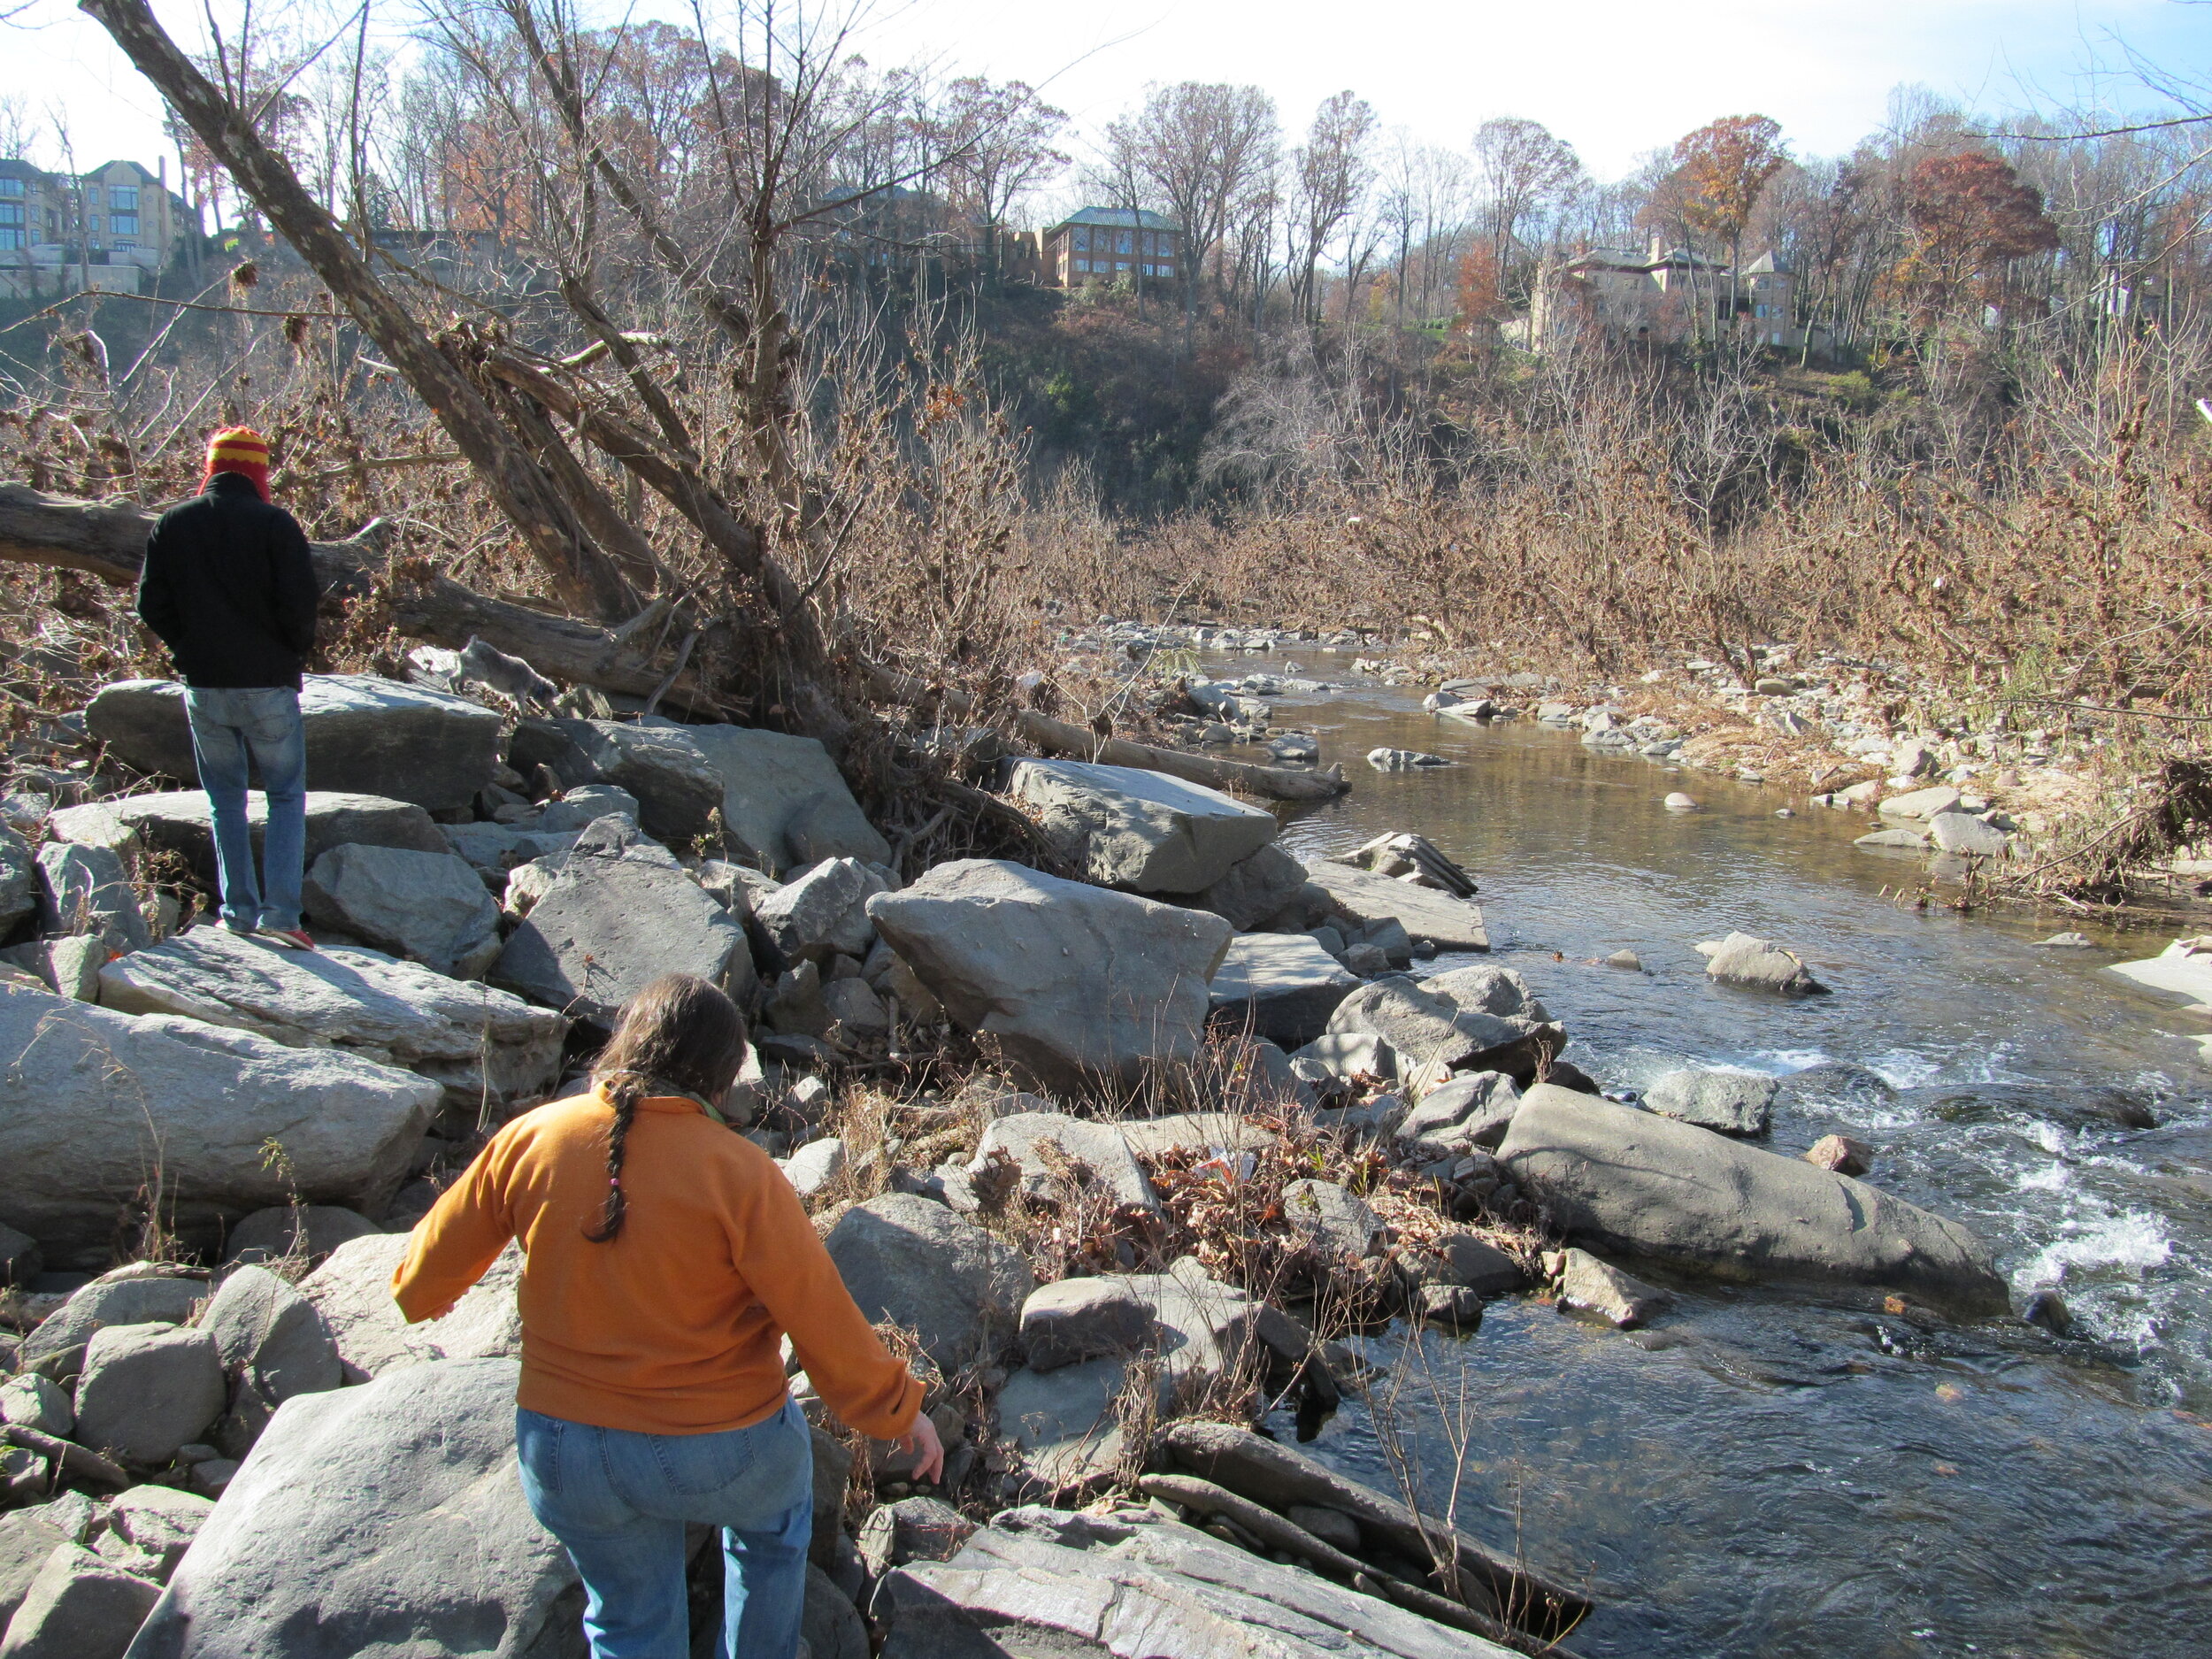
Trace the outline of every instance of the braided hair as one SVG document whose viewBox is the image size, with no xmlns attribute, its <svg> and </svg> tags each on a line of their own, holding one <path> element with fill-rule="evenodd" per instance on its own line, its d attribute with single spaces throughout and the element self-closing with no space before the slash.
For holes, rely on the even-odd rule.
<svg viewBox="0 0 2212 1659">
<path fill-rule="evenodd" d="M 638 1103 L 648 1097 L 682 1094 L 713 1102 L 727 1092 L 744 1062 L 748 1043 L 744 1019 L 728 996 L 708 980 L 687 974 L 669 974 L 651 982 L 622 1009 L 613 1036 L 594 1066 L 592 1081 L 606 1094 L 614 1112 L 608 1137 L 608 1190 L 597 1225 L 586 1231 L 588 1240 L 608 1243 L 620 1234 L 627 1211 L 621 1176 Z"/>
</svg>

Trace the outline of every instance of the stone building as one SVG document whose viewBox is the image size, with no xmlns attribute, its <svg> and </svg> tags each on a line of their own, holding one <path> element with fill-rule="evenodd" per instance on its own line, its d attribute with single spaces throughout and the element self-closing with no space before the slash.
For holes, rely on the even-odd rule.
<svg viewBox="0 0 2212 1659">
<path fill-rule="evenodd" d="M 166 186 L 165 158 L 153 172 L 131 160 L 112 160 L 80 175 L 50 173 L 19 159 L 0 160 L 0 291 L 19 298 L 83 288 L 136 293 L 151 286 L 150 279 L 168 265 L 187 236 L 198 234 L 197 213 Z"/>
<path fill-rule="evenodd" d="M 1793 312 L 1793 274 L 1770 251 L 1736 270 L 1685 249 L 1666 249 L 1655 232 L 1646 253 L 1596 247 L 1541 270 L 1533 293 L 1528 328 L 1529 346 L 1540 352 L 1574 333 L 1593 328 L 1609 342 L 1673 346 L 1732 328 L 1750 335 L 1758 345 L 1795 350 L 1807 342 Z"/>
<path fill-rule="evenodd" d="M 1041 279 L 1046 287 L 1070 288 L 1124 278 L 1172 281 L 1181 274 L 1182 231 L 1172 220 L 1147 211 L 1087 206 L 1041 233 Z"/>
</svg>

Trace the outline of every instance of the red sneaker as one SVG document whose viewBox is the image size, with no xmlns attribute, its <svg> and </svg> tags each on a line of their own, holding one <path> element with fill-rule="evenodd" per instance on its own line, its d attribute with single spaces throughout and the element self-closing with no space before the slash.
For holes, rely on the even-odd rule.
<svg viewBox="0 0 2212 1659">
<path fill-rule="evenodd" d="M 264 926 L 256 930 L 256 936 L 266 940 L 285 949 L 303 951 L 313 951 L 316 948 L 314 941 L 303 929 L 285 930 Z"/>
</svg>

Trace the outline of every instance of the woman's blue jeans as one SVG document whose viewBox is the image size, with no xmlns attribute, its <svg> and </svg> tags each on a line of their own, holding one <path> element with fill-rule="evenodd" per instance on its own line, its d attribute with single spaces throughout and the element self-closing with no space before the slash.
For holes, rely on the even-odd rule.
<svg viewBox="0 0 2212 1659">
<path fill-rule="evenodd" d="M 725 1576 L 722 1659 L 795 1659 L 801 1634 L 812 1513 L 812 1452 L 810 1431 L 796 1402 L 787 1400 L 782 1410 L 748 1428 L 690 1435 L 661 1435 L 595 1427 L 518 1409 L 517 1437 L 523 1486 L 532 1511 L 567 1550 L 588 1591 L 584 1624 L 594 1659 L 687 1659 L 690 1651 L 685 1549 L 687 1523 L 721 1526 Z"/>
<path fill-rule="evenodd" d="M 297 692 L 289 688 L 188 688 L 186 704 L 198 777 L 211 804 L 223 921 L 234 929 L 247 932 L 263 926 L 290 931 L 300 927 L 305 833 L 305 741 Z M 248 813 L 249 758 L 260 772 L 268 805 L 260 880 L 257 877 Z"/>
</svg>

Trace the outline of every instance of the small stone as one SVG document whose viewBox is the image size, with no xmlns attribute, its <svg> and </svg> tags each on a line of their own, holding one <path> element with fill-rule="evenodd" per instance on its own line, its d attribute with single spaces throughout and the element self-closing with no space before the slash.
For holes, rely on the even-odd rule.
<svg viewBox="0 0 2212 1659">
<path fill-rule="evenodd" d="M 70 1396 L 57 1383 L 36 1372 L 24 1372 L 0 1386 L 0 1422 L 53 1436 L 65 1437 L 70 1434 L 76 1420 Z"/>
<path fill-rule="evenodd" d="M 1687 1069 L 1664 1074 L 1647 1090 L 1643 1102 L 1649 1110 L 1723 1133 L 1742 1136 L 1766 1134 L 1770 1125 L 1771 1106 L 1780 1087 L 1775 1078 L 1744 1073 Z"/>
<path fill-rule="evenodd" d="M 188 1489 L 208 1498 L 219 1498 L 242 1466 L 240 1461 L 219 1456 L 192 1465 L 187 1477 Z"/>
<path fill-rule="evenodd" d="M 115 1498 L 104 1518 L 111 1532 L 150 1559 L 157 1576 L 165 1582 L 214 1508 L 208 1497 L 164 1486 L 149 1484 L 130 1489 Z"/>
<path fill-rule="evenodd" d="M 1684 792 L 1671 792 L 1664 797 L 1663 805 L 1668 810 L 1686 812 L 1698 810 L 1700 803 L 1693 797 Z"/>
<path fill-rule="evenodd" d="M 1348 1554 L 1356 1554 L 1363 1547 L 1361 1530 L 1354 1517 L 1339 1509 L 1317 1505 L 1293 1503 L 1285 1509 L 1286 1517 L 1312 1536 Z"/>
<path fill-rule="evenodd" d="M 876 1509 L 863 1524 L 856 1541 L 862 1558 L 872 1574 L 879 1578 L 891 1569 L 918 1561 L 946 1561 L 957 1554 L 978 1526 L 941 1500 L 927 1497 L 910 1497 Z"/>
<path fill-rule="evenodd" d="M 1386 1228 L 1372 1209 L 1342 1186 L 1320 1180 L 1304 1179 L 1287 1184 L 1282 1193 L 1282 1212 L 1289 1224 L 1316 1252 L 1327 1256 L 1363 1258 L 1371 1253 Z"/>
<path fill-rule="evenodd" d="M 1643 965 L 1639 956 L 1632 950 L 1624 949 L 1615 952 L 1603 959 L 1603 964 L 1609 967 L 1634 972 L 1642 972 Z"/>
<path fill-rule="evenodd" d="M 1673 1300 L 1669 1294 L 1640 1280 L 1586 1251 L 1571 1248 L 1565 1251 L 1557 1300 L 1562 1310 L 1590 1313 L 1621 1329 L 1632 1329 L 1645 1324 Z"/>
<path fill-rule="evenodd" d="M 842 1174 L 846 1166 L 846 1148 L 841 1138 L 829 1137 L 802 1146 L 785 1161 L 784 1170 L 787 1179 L 803 1198 L 815 1197 Z"/>
<path fill-rule="evenodd" d="M 2070 1337 L 2074 1333 L 2074 1320 L 2058 1290 L 2047 1288 L 2033 1293 L 2021 1314 L 2026 1322 L 2039 1326 L 2061 1338 Z"/>
<path fill-rule="evenodd" d="M 1834 1173 L 1849 1177 L 1859 1177 L 1866 1173 L 1875 1155 L 1872 1148 L 1866 1143 L 1850 1136 L 1837 1133 L 1824 1136 L 1816 1141 L 1802 1155 L 1803 1160 Z"/>
<path fill-rule="evenodd" d="M 1417 1293 L 1415 1313 L 1421 1321 L 1465 1332 L 1480 1325 L 1485 1302 L 1480 1294 L 1468 1287 L 1441 1284 L 1424 1285 Z"/>
<path fill-rule="evenodd" d="M 2038 948 L 2074 949 L 2094 949 L 2093 941 L 2079 932 L 2068 930 L 2035 942 Z"/>
</svg>

